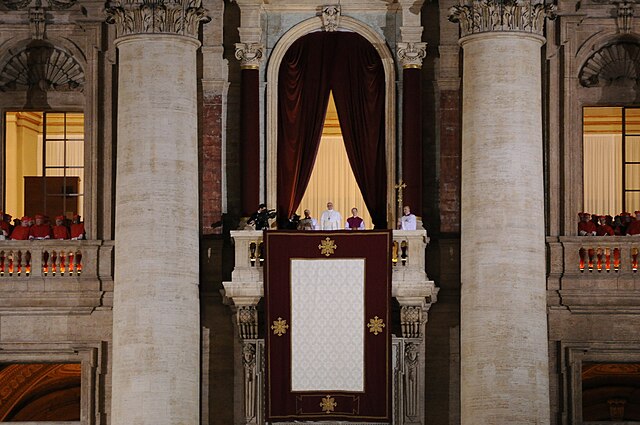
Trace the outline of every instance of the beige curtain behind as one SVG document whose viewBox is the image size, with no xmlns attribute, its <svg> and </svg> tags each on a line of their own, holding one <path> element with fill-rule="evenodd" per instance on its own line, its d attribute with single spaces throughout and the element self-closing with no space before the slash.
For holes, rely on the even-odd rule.
<svg viewBox="0 0 640 425">
<path fill-rule="evenodd" d="M 362 195 L 358 187 L 352 170 L 350 166 L 342 137 L 338 136 L 323 136 L 320 143 L 315 165 L 307 188 L 297 212 L 301 216 L 303 210 L 308 208 L 311 212 L 312 217 L 319 219 L 321 212 L 325 210 L 327 201 L 332 201 L 335 209 L 341 213 L 344 221 L 351 215 L 351 208 L 356 207 L 359 211 L 359 216 L 363 218 L 367 229 L 372 229 L 371 218 L 363 200 Z"/>
<path fill-rule="evenodd" d="M 584 134 L 584 141 L 584 210 L 593 214 L 604 215 L 608 214 L 614 216 L 622 211 L 622 138 L 620 134 Z"/>
</svg>

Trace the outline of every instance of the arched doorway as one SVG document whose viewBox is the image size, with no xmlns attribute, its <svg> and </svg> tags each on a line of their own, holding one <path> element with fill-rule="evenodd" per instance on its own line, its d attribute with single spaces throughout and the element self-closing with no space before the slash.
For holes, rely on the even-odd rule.
<svg viewBox="0 0 640 425">
<path fill-rule="evenodd" d="M 379 117 L 382 155 L 384 165 L 377 170 L 382 170 L 384 201 L 382 207 L 368 208 L 384 218 L 378 218 L 376 222 L 391 222 L 395 219 L 393 202 L 396 148 L 395 133 L 395 75 L 393 58 L 382 37 L 365 24 L 352 18 L 342 17 L 340 21 L 340 32 L 327 32 L 322 34 L 332 37 L 340 37 L 340 33 L 362 40 L 373 51 L 377 53 L 383 77 L 379 95 L 382 96 L 382 111 Z M 295 42 L 306 35 L 312 35 L 322 28 L 322 22 L 320 16 L 303 22 L 295 26 L 281 38 L 270 56 L 267 72 L 267 171 L 266 184 L 268 205 L 277 205 L 282 209 L 278 193 L 279 158 L 282 154 L 278 145 L 278 130 L 279 120 L 278 116 L 279 100 L 279 74 L 284 57 Z M 317 116 L 323 118 L 327 107 L 321 103 Z M 359 185 L 363 178 L 359 177 Z M 323 39 L 322 35 L 315 36 Z M 332 65 L 329 61 L 326 66 Z"/>
</svg>

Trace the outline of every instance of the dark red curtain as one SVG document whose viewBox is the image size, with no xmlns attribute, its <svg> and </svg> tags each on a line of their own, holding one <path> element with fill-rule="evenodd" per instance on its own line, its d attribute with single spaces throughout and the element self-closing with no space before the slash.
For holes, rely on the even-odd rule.
<svg viewBox="0 0 640 425">
<path fill-rule="evenodd" d="M 299 39 L 290 47 L 282 61 L 279 72 L 278 89 L 278 141 L 277 208 L 281 219 L 288 219 L 297 208 L 304 194 L 312 172 L 320 140 L 330 92 L 329 63 L 326 58 L 330 57 L 331 41 L 323 37 L 323 33 L 314 33 Z"/>
<path fill-rule="evenodd" d="M 386 228 L 386 169 L 384 117 L 385 77 L 381 59 L 372 45 L 359 34 L 342 32 L 319 32 L 310 34 L 297 40 L 288 51 L 281 65 L 279 78 L 278 187 L 278 209 L 283 217 L 288 217 L 297 209 L 307 186 L 315 161 L 330 91 L 333 91 L 346 149 L 355 177 L 376 228 Z"/>
</svg>

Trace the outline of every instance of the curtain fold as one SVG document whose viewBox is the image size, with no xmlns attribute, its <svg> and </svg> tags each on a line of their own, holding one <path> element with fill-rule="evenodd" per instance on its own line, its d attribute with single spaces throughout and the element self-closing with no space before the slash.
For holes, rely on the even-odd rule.
<svg viewBox="0 0 640 425">
<path fill-rule="evenodd" d="M 277 184 L 277 207 L 280 218 L 286 220 L 295 212 L 303 196 L 313 169 L 320 140 L 330 92 L 329 80 L 330 50 L 332 46 L 322 33 L 313 33 L 299 39 L 290 47 L 282 61 L 279 72 L 278 89 L 278 161 Z"/>
<path fill-rule="evenodd" d="M 339 120 L 347 154 L 359 187 L 371 216 L 375 229 L 387 228 L 386 213 L 386 190 L 387 174 L 386 170 L 384 106 L 385 94 L 385 78 L 383 66 L 379 55 L 372 45 L 362 37 L 354 33 L 338 33 L 340 41 L 332 76 L 332 87 Z"/>
<path fill-rule="evenodd" d="M 583 143 L 584 155 L 584 210 L 593 214 L 604 215 L 608 214 L 614 216 L 622 211 L 622 138 L 620 134 L 585 134 Z"/>
<path fill-rule="evenodd" d="M 358 34 L 342 32 L 320 32 L 308 34 L 296 41 L 289 49 L 284 57 L 279 71 L 278 90 L 278 174 L 277 189 L 278 209 L 281 219 L 286 219 L 297 209 L 306 189 L 313 168 L 320 139 L 330 91 L 333 92 L 347 154 L 357 182 L 376 228 L 386 228 L 386 170 L 384 118 L 385 75 L 380 57 L 371 44 Z"/>
</svg>

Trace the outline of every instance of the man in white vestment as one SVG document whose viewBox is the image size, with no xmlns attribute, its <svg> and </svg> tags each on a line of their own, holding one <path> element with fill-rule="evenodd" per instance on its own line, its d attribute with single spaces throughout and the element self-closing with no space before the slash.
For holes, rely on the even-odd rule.
<svg viewBox="0 0 640 425">
<path fill-rule="evenodd" d="M 403 230 L 416 230 L 417 223 L 415 215 L 410 212 L 410 207 L 405 205 L 403 209 L 403 215 L 398 221 L 398 229 Z"/>
<path fill-rule="evenodd" d="M 327 209 L 321 214 L 320 221 L 320 230 L 337 230 L 342 228 L 342 219 L 341 214 L 333 209 L 333 204 L 330 200 L 327 204 Z"/>
</svg>

